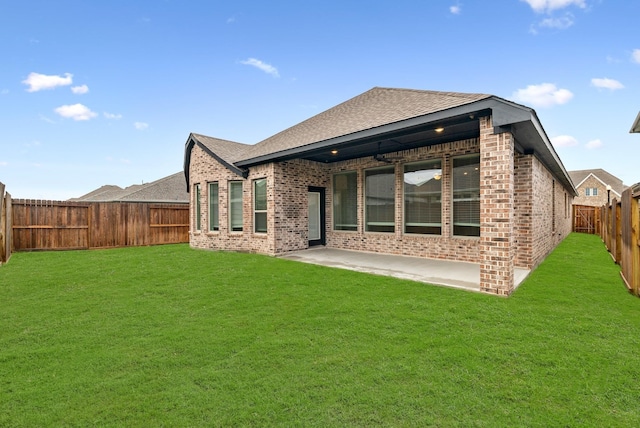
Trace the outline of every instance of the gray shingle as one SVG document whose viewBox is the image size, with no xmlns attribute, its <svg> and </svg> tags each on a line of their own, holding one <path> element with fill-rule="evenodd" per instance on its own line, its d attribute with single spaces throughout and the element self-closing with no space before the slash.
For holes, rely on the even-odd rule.
<svg viewBox="0 0 640 428">
<path fill-rule="evenodd" d="M 72 201 L 95 202 L 113 202 L 117 201 L 128 202 L 162 202 L 189 203 L 189 195 L 186 190 L 186 180 L 183 172 L 179 172 L 149 183 L 135 185 L 129 186 L 124 189 L 114 185 L 106 185 L 78 198 L 71 199 Z"/>
<path fill-rule="evenodd" d="M 585 179 L 591 174 L 592 174 L 605 183 L 611 185 L 612 189 L 621 195 L 623 191 L 627 188 L 620 179 L 616 177 L 608 172 L 602 169 L 589 169 L 585 170 L 581 170 L 567 171 L 570 177 L 576 187 Z"/>
<path fill-rule="evenodd" d="M 368 91 L 304 121 L 248 148 L 240 160 L 246 160 L 354 133 L 448 109 L 491 97 L 491 95 L 483 94 L 445 92 L 375 87 Z"/>
<path fill-rule="evenodd" d="M 242 159 L 244 153 L 253 146 L 241 143 L 206 136 L 199 134 L 193 133 L 190 135 L 222 159 L 230 164 Z"/>
</svg>

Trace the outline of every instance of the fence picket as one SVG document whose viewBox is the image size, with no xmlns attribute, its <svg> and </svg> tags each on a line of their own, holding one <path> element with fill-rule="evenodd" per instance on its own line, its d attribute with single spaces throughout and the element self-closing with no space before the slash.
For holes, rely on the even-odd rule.
<svg viewBox="0 0 640 428">
<path fill-rule="evenodd" d="M 188 242 L 189 218 L 189 204 L 146 203 L 142 202 L 74 202 L 60 201 L 14 200 L 12 208 L 13 218 L 13 250 L 46 250 L 106 248 Z M 158 224 L 151 214 L 155 212 L 160 212 L 159 220 L 169 220 Z"/>
</svg>

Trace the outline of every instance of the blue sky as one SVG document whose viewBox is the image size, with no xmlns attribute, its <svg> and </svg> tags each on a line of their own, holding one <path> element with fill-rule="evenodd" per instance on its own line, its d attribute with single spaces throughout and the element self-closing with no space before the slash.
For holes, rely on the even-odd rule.
<svg viewBox="0 0 640 428">
<path fill-rule="evenodd" d="M 522 0 L 464 1 L 416 0 L 366 1 L 216 1 L 162 0 L 60 1 L 0 0 L 0 178 L 14 198 L 63 199 L 80 196 L 105 184 L 126 186 L 155 180 L 182 170 L 184 144 L 190 132 L 252 144 L 376 86 L 493 94 L 534 108 L 567 169 L 605 168 L 628 184 L 639 182 L 640 134 L 628 134 L 640 107 L 640 1 L 599 0 Z"/>
</svg>

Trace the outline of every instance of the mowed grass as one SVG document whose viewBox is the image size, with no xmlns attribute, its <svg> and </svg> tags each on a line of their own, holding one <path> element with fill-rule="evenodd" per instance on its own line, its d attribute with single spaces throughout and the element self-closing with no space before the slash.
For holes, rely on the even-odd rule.
<svg viewBox="0 0 640 428">
<path fill-rule="evenodd" d="M 614 263 L 596 236 L 571 234 L 509 299 L 249 254 L 201 251 L 182 245 L 75 252 L 17 253 L 0 271 L 0 426 L 461 426 L 622 426 L 640 426 L 640 300 L 627 293 Z"/>
</svg>

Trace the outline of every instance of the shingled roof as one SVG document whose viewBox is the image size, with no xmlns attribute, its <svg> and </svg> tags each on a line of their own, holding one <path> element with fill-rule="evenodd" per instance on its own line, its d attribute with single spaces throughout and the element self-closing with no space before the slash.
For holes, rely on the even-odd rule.
<svg viewBox="0 0 640 428">
<path fill-rule="evenodd" d="M 374 88 L 253 145 L 249 145 L 205 136 L 200 134 L 190 134 L 185 145 L 184 173 L 188 184 L 191 150 L 196 145 L 230 170 L 241 176 L 246 176 L 248 168 L 260 164 L 291 159 L 306 159 L 318 162 L 332 162 L 370 155 L 389 153 L 429 145 L 477 137 L 479 133 L 479 116 L 491 115 L 495 132 L 511 131 L 515 136 L 519 152 L 533 153 L 569 188 L 573 187 L 570 179 L 533 109 L 489 94 L 445 92 L 375 87 Z M 446 127 L 442 134 L 435 133 L 435 128 Z"/>
<path fill-rule="evenodd" d="M 443 92 L 419 90 L 374 87 L 374 88 L 264 140 L 253 146 L 242 155 L 243 161 L 318 142 L 367 130 L 459 106 L 492 97 L 486 94 Z"/>
<path fill-rule="evenodd" d="M 603 169 L 587 169 L 585 170 L 576 170 L 568 172 L 576 188 L 580 186 L 582 182 L 592 175 L 602 182 L 605 185 L 610 185 L 613 191 L 615 191 L 620 197 L 626 188 L 626 187 L 621 180 Z"/>
<path fill-rule="evenodd" d="M 183 172 L 179 172 L 149 183 L 135 185 L 129 186 L 124 189 L 114 185 L 106 185 L 80 197 L 71 199 L 72 201 L 95 202 L 147 202 L 170 203 L 189 203 L 189 195 L 185 188 L 186 184 Z"/>
</svg>

